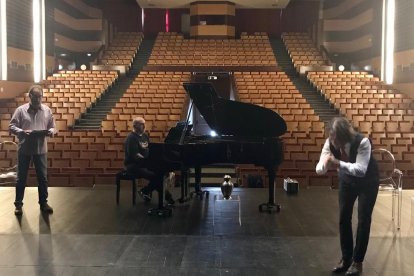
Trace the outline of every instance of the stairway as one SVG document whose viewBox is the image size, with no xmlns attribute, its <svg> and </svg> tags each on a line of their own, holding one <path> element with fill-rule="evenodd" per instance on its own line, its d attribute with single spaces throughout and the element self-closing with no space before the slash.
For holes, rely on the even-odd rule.
<svg viewBox="0 0 414 276">
<path fill-rule="evenodd" d="M 111 110 L 119 100 L 132 82 L 132 79 L 125 76 L 121 76 L 114 84 L 110 89 L 103 93 L 101 97 L 89 108 L 88 108 L 86 112 L 82 114 L 80 118 L 76 120 L 75 124 L 73 127 L 74 130 L 85 129 L 100 129 L 102 120 L 106 118 L 106 116 Z"/>
<path fill-rule="evenodd" d="M 151 39 L 144 39 L 141 44 L 139 49 L 134 59 L 130 69 L 126 76 L 119 77 L 112 87 L 103 93 L 101 97 L 84 113 L 80 117 L 72 128 L 75 129 L 100 129 L 102 120 L 106 118 L 106 116 L 119 100 L 138 74 L 146 64 L 151 53 L 155 41 L 152 37 Z"/>
<path fill-rule="evenodd" d="M 315 111 L 315 112 L 320 118 L 320 119 L 326 123 L 330 121 L 334 117 L 341 116 L 338 110 L 315 89 L 304 77 L 294 76 L 290 76 L 290 78 L 293 83 L 302 94 L 306 100 Z"/>
<path fill-rule="evenodd" d="M 155 42 L 155 38 L 144 38 L 140 46 L 136 56 L 132 65 L 128 73 L 129 77 L 135 78 L 147 63 L 152 51 Z"/>
<path fill-rule="evenodd" d="M 279 67 L 287 74 L 292 82 L 314 110 L 316 114 L 320 117 L 320 119 L 326 123 L 330 121 L 333 117 L 340 116 L 338 110 L 336 109 L 312 86 L 304 76 L 300 76 L 296 71 L 293 65 L 290 57 L 282 40 L 275 38 L 271 38 L 270 42 Z"/>
<path fill-rule="evenodd" d="M 296 74 L 296 71 L 291 60 L 291 59 L 283 42 L 280 38 L 269 38 L 270 42 L 274 55 L 275 55 L 278 67 L 283 70 L 286 74 L 290 76 L 291 75 Z"/>
</svg>

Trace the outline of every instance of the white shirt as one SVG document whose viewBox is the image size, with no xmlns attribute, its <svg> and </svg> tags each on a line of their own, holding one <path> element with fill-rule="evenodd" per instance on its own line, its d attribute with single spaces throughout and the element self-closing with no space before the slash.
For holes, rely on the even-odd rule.
<svg viewBox="0 0 414 276">
<path fill-rule="evenodd" d="M 355 163 L 341 161 L 340 159 L 339 164 L 339 170 L 341 170 L 345 173 L 353 176 L 360 177 L 364 177 L 370 160 L 371 154 L 371 146 L 370 142 L 368 138 L 363 138 L 357 150 L 357 154 Z M 328 169 L 325 165 L 324 161 L 327 155 L 333 155 L 329 148 L 330 142 L 329 144 L 329 138 L 326 140 L 321 153 L 320 159 L 316 167 L 316 172 L 318 175 L 327 174 Z M 350 143 L 345 144 L 345 152 L 349 157 L 350 151 Z"/>
<path fill-rule="evenodd" d="M 55 123 L 51 109 L 47 105 L 41 104 L 40 108 L 36 111 L 30 108 L 30 104 L 27 103 L 17 107 L 10 121 L 9 130 L 19 138 L 19 151 L 26 155 L 41 154 L 47 153 L 47 145 L 46 136 L 42 135 L 30 135 L 26 136 L 21 134 L 26 130 L 47 130 L 55 134 L 56 130 Z"/>
</svg>

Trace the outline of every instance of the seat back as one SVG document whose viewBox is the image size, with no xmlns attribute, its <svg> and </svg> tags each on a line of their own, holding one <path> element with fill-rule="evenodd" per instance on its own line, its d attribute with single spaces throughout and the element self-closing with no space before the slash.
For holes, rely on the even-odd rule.
<svg viewBox="0 0 414 276">
<path fill-rule="evenodd" d="M 397 212 L 397 229 L 399 230 L 401 226 L 402 195 L 402 178 L 403 174 L 402 171 L 396 168 L 396 164 L 394 156 L 391 152 L 386 149 L 381 148 L 372 150 L 373 157 L 377 160 L 379 168 L 380 178 L 380 191 L 390 191 L 392 196 L 392 220 L 395 221 L 395 212 Z"/>
<path fill-rule="evenodd" d="M 394 156 L 391 152 L 383 148 L 375 149 L 372 152 L 372 153 L 378 164 L 380 176 L 380 187 L 382 190 L 386 189 L 391 190 L 395 190 L 402 189 L 402 171 L 396 168 L 396 164 Z"/>
</svg>

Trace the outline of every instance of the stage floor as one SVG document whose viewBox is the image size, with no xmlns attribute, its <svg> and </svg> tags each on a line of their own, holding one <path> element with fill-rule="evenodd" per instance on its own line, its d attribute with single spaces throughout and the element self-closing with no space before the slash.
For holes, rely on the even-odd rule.
<svg viewBox="0 0 414 276">
<path fill-rule="evenodd" d="M 0 275 L 208 275 L 331 275 L 330 271 L 340 258 L 338 231 L 338 214 L 337 191 L 324 187 L 315 187 L 300 190 L 297 196 L 289 196 L 277 188 L 276 200 L 283 206 L 280 213 L 259 213 L 258 205 L 267 201 L 267 189 L 236 188 L 233 201 L 215 201 L 214 195 L 221 195 L 219 188 L 209 188 L 210 198 L 201 200 L 194 199 L 184 204 L 176 204 L 171 218 L 164 218 L 146 215 L 146 210 L 156 204 L 144 204 L 138 196 L 136 206 L 132 205 L 130 185 L 125 185 L 121 191 L 120 206 L 115 204 L 115 186 L 97 186 L 93 188 L 69 188 L 53 187 L 49 189 L 49 202 L 55 211 L 51 216 L 41 215 L 37 202 L 37 188 L 27 188 L 23 208 L 24 214 L 20 220 L 13 215 L 14 188 L 0 187 Z M 380 193 L 374 210 L 370 242 L 364 265 L 364 275 L 414 275 L 414 220 L 411 203 L 414 191 L 403 190 L 402 228 L 399 232 L 391 219 L 391 197 L 389 193 Z M 178 195 L 178 189 L 173 193 Z"/>
</svg>

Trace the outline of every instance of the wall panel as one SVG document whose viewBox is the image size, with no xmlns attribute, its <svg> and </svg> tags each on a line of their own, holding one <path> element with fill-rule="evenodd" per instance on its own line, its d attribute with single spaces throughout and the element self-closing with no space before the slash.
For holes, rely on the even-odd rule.
<svg viewBox="0 0 414 276">
<path fill-rule="evenodd" d="M 109 1 L 105 1 L 100 5 L 102 5 L 103 17 L 116 27 L 118 31 L 129 32 L 137 32 L 142 30 L 141 21 L 141 9 L 135 0 L 120 0 L 115 4 Z"/>
<path fill-rule="evenodd" d="M 337 2 L 337 6 L 330 5 L 328 9 L 323 9 L 323 16 L 325 20 L 324 24 L 324 45 L 328 51 L 335 55 L 339 53 L 344 54 L 338 58 L 341 63 L 345 63 L 348 67 L 352 63 L 362 60 L 366 60 L 381 54 L 382 10 L 382 1 L 376 0 L 343 0 Z"/>
<path fill-rule="evenodd" d="M 6 1 L 7 5 L 7 38 L 9 47 L 14 47 L 27 50 L 33 50 L 32 41 L 32 8 L 31 1 Z"/>
<path fill-rule="evenodd" d="M 318 18 L 319 10 L 319 1 L 307 1 L 305 2 L 291 2 L 284 10 L 276 9 L 236 9 L 235 16 L 235 25 L 236 33 L 245 32 L 266 32 L 273 36 L 277 36 L 284 31 L 307 31 L 310 26 L 315 23 Z M 102 5 L 104 16 L 108 21 L 116 26 L 119 31 L 142 31 L 141 24 L 141 10 L 134 0 L 125 0 L 115 4 L 108 2 L 103 2 Z M 144 33 L 154 35 L 159 32 L 165 32 L 165 9 L 155 9 L 147 8 L 145 11 L 145 24 Z M 170 31 L 178 32 L 181 31 L 181 15 L 190 13 L 189 8 L 181 9 L 169 9 Z"/>
</svg>

